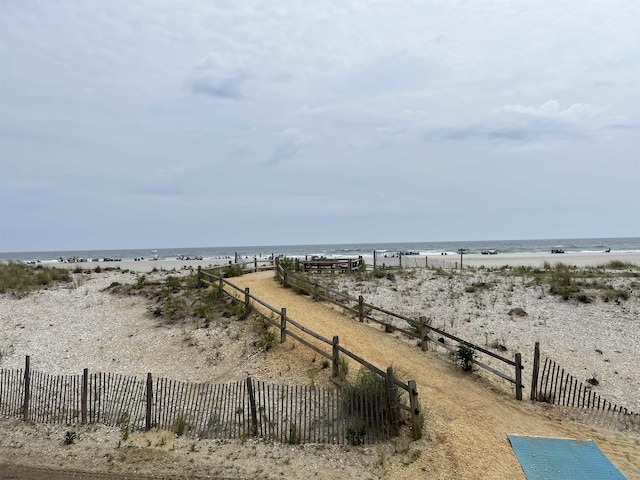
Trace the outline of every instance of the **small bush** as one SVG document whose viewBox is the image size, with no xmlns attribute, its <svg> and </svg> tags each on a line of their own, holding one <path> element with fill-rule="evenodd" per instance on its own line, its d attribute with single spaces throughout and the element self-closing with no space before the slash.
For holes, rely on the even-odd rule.
<svg viewBox="0 0 640 480">
<path fill-rule="evenodd" d="M 262 335 L 258 342 L 258 347 L 262 352 L 266 352 L 272 348 L 276 341 L 276 336 L 273 331 L 269 330 Z"/>
<path fill-rule="evenodd" d="M 184 414 L 181 414 L 175 419 L 174 424 L 174 431 L 176 435 L 181 436 L 186 432 L 187 425 L 186 420 Z"/>
<path fill-rule="evenodd" d="M 76 439 L 77 439 L 77 435 L 75 431 L 66 431 L 64 439 L 64 443 L 65 445 L 69 445 L 74 444 Z"/>
<path fill-rule="evenodd" d="M 467 371 L 471 371 L 473 367 L 473 362 L 475 355 L 475 349 L 469 344 L 463 342 L 459 344 L 457 353 L 457 357 L 463 370 Z"/>
</svg>

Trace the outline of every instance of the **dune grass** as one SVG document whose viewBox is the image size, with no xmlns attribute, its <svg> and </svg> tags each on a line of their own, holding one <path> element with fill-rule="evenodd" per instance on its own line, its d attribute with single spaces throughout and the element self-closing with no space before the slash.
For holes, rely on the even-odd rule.
<svg viewBox="0 0 640 480">
<path fill-rule="evenodd" d="M 71 282 L 72 279 L 69 270 L 52 267 L 44 267 L 40 265 L 34 266 L 13 262 L 5 264 L 0 264 L 0 293 L 9 293 L 18 297 L 22 297 L 32 291 L 44 289 L 58 284 Z"/>
</svg>

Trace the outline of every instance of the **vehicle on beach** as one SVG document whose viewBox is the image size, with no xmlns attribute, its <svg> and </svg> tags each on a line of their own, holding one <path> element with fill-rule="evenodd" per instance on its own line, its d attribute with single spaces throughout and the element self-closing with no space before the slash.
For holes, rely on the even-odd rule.
<svg viewBox="0 0 640 480">
<path fill-rule="evenodd" d="M 202 260 L 202 257 L 200 256 L 186 256 L 181 254 L 176 257 L 177 260 Z"/>
<path fill-rule="evenodd" d="M 555 248 L 551 250 L 552 255 L 553 254 L 561 254 L 566 253 L 564 249 L 556 248 Z"/>
<path fill-rule="evenodd" d="M 482 250 L 481 253 L 483 255 L 494 255 L 498 254 L 498 251 L 496 250 Z"/>
</svg>

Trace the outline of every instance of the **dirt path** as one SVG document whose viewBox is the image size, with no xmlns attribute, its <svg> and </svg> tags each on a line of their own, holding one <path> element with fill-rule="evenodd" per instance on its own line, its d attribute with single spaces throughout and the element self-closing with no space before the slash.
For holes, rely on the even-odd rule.
<svg viewBox="0 0 640 480">
<path fill-rule="evenodd" d="M 611 461 L 629 478 L 640 478 L 640 437 L 636 434 L 624 433 L 602 427 L 585 426 L 565 416 L 556 408 L 547 405 L 516 401 L 508 387 L 483 377 L 477 373 L 465 374 L 444 355 L 437 352 L 424 352 L 371 325 L 360 323 L 341 314 L 329 306 L 314 302 L 308 297 L 295 294 L 292 289 L 282 289 L 273 277 L 273 272 L 262 272 L 233 279 L 233 283 L 242 288 L 249 287 L 252 294 L 276 308 L 286 307 L 288 316 L 327 338 L 339 335 L 341 345 L 382 369 L 392 365 L 402 380 L 414 379 L 417 383 L 425 419 L 424 438 L 414 445 L 422 450 L 421 456 L 410 465 L 398 467 L 388 473 L 388 478 L 414 478 L 418 477 L 446 479 L 463 478 L 524 479 L 524 475 L 505 434 L 513 434 L 594 440 Z"/>
</svg>

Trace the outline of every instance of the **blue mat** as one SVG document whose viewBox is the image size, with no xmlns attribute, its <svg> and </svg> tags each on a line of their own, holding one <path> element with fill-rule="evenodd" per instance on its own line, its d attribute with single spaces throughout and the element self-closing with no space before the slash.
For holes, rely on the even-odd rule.
<svg viewBox="0 0 640 480">
<path fill-rule="evenodd" d="M 561 439 L 507 435 L 514 451 L 525 473 L 527 480 L 602 480 L 606 479 L 625 480 L 625 478 L 619 471 L 607 458 L 593 441 L 581 441 L 569 439 Z"/>
</svg>

